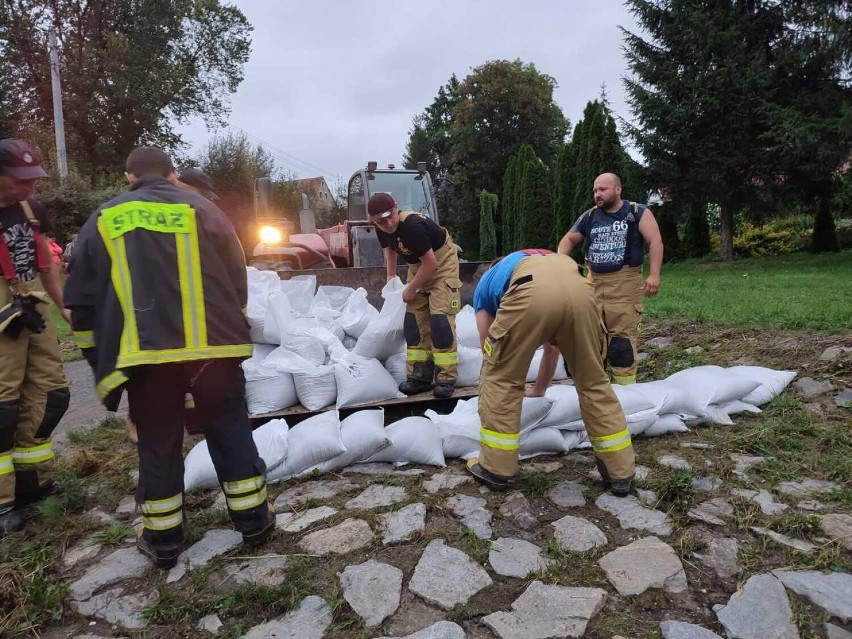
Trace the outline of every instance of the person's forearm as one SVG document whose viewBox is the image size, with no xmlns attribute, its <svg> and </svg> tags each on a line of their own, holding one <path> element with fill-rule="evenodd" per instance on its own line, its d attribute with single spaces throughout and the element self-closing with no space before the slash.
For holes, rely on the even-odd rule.
<svg viewBox="0 0 852 639">
<path fill-rule="evenodd" d="M 543 395 L 553 378 L 558 363 L 559 351 L 557 347 L 548 343 L 544 343 L 543 353 L 534 387 L 535 394 Z"/>
<path fill-rule="evenodd" d="M 574 243 L 566 234 L 558 244 L 557 253 L 565 255 L 570 255 L 570 254 L 574 248 Z"/>
<path fill-rule="evenodd" d="M 664 254 L 664 249 L 662 241 L 659 240 L 652 243 L 649 248 L 649 273 L 651 276 L 659 278 Z"/>
<path fill-rule="evenodd" d="M 51 262 L 49 269 L 46 273 L 41 273 L 42 282 L 45 290 L 55 303 L 60 310 L 65 309 L 64 305 L 61 274 L 59 266 Z"/>
<path fill-rule="evenodd" d="M 396 276 L 397 262 L 397 256 L 395 252 L 391 249 L 385 248 L 384 251 L 386 264 L 387 274 L 387 280 L 391 280 Z"/>
<path fill-rule="evenodd" d="M 421 263 L 416 275 L 407 285 L 415 290 L 419 289 L 429 281 L 437 269 L 437 264 L 433 264 L 425 265 Z"/>
</svg>

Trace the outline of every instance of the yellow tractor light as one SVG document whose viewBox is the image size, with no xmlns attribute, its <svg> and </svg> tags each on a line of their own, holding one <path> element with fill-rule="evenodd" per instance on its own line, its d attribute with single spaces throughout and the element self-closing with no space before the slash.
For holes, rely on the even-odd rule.
<svg viewBox="0 0 852 639">
<path fill-rule="evenodd" d="M 264 244 L 269 245 L 273 245 L 281 243 L 284 238 L 283 231 L 275 226 L 265 225 L 260 227 L 259 234 L 260 241 Z"/>
</svg>

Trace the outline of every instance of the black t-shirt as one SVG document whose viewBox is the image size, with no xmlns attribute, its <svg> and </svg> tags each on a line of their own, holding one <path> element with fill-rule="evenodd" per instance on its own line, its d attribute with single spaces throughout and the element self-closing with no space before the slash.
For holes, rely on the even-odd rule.
<svg viewBox="0 0 852 639">
<path fill-rule="evenodd" d="M 446 242 L 446 231 L 431 219 L 420 213 L 408 212 L 405 219 L 401 220 L 395 232 L 391 234 L 387 233 L 377 228 L 377 234 L 380 244 L 384 248 L 391 248 L 409 264 L 416 264 L 428 250 L 438 251 Z"/>
<path fill-rule="evenodd" d="M 5 207 L 0 207 L 0 226 L 2 230 L 2 235 L 9 250 L 19 281 L 32 281 L 38 273 L 34 238 L 31 226 L 23 209 L 18 202 L 11 206 Z M 34 214 L 41 224 L 41 233 L 52 233 L 53 229 L 48 213 L 44 206 L 36 200 L 30 198 L 29 204 Z"/>
</svg>

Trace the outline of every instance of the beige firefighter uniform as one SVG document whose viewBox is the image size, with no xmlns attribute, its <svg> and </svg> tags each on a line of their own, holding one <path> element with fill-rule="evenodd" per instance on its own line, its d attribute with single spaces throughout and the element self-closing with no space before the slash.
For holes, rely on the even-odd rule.
<svg viewBox="0 0 852 639">
<path fill-rule="evenodd" d="M 639 339 L 639 326 L 643 309 L 644 286 L 641 266 L 633 267 L 626 266 L 613 273 L 593 273 L 589 269 L 589 278 L 593 283 L 596 297 L 601 306 L 608 339 L 608 350 L 613 383 L 624 385 L 636 383 L 637 366 L 637 346 Z M 632 362 L 626 366 L 618 366 L 620 353 L 628 350 L 632 352 L 632 357 L 625 357 L 625 361 Z"/>
<path fill-rule="evenodd" d="M 407 304 L 405 322 L 407 373 L 408 378 L 431 383 L 434 363 L 435 382 L 456 382 L 458 359 L 455 317 L 460 309 L 460 282 L 458 255 L 450 234 L 446 231 L 446 242 L 442 247 L 434 251 L 437 267 L 431 278 L 417 291 L 415 299 Z M 407 282 L 411 282 L 421 267 L 419 262 L 408 266 Z M 418 215 L 411 212 L 400 212 L 400 225 L 410 215 Z"/>
<path fill-rule="evenodd" d="M 555 342 L 564 357 L 578 392 L 582 417 L 596 456 L 604 464 L 611 480 L 633 477 L 635 457 L 624 414 L 603 366 L 606 349 L 606 339 L 599 308 L 590 283 L 579 275 L 576 262 L 566 255 L 530 255 L 515 266 L 508 290 L 503 296 L 483 347 L 483 362 L 480 379 L 479 413 L 481 422 L 479 463 L 485 470 L 502 477 L 513 477 L 518 473 L 519 429 L 526 374 L 535 351 L 544 342 Z"/>
</svg>

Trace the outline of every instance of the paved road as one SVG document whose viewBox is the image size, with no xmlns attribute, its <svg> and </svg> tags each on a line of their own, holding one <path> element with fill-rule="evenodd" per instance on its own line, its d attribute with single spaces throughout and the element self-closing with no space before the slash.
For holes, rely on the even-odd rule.
<svg viewBox="0 0 852 639">
<path fill-rule="evenodd" d="M 71 393 L 69 409 L 54 432 L 54 441 L 59 449 L 67 445 L 67 432 L 92 426 L 110 414 L 100 403 L 95 392 L 93 377 L 90 367 L 86 361 L 77 361 L 64 364 L 64 369 L 70 383 Z M 122 400 L 118 413 L 123 416 L 127 414 L 126 395 Z"/>
</svg>

